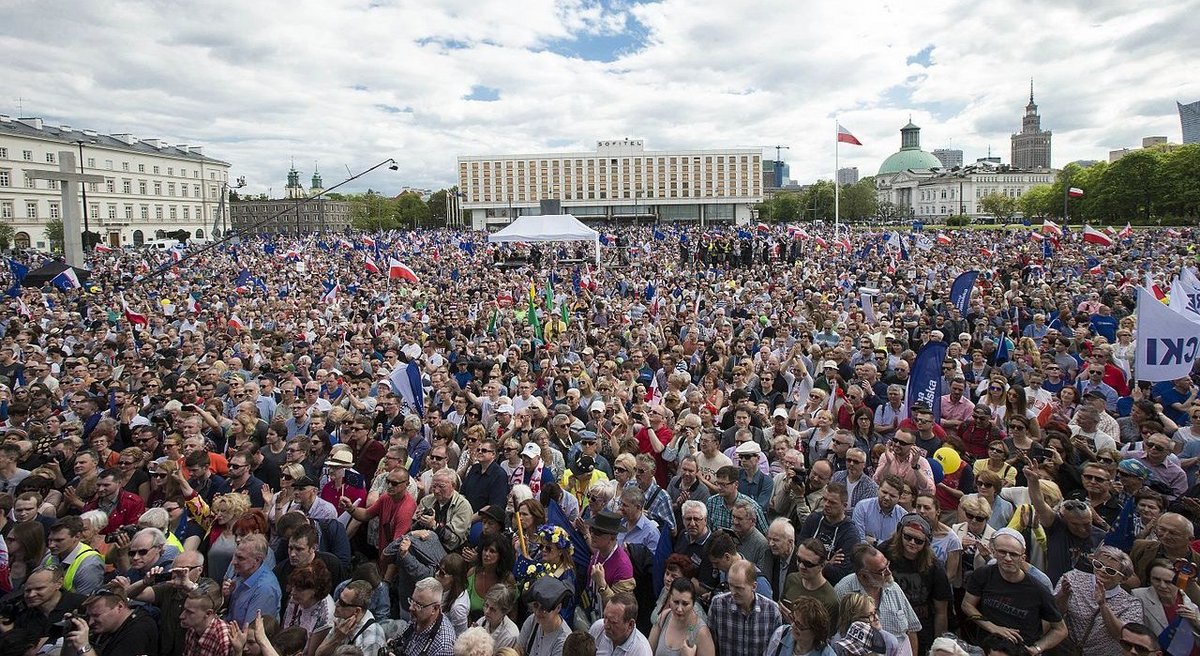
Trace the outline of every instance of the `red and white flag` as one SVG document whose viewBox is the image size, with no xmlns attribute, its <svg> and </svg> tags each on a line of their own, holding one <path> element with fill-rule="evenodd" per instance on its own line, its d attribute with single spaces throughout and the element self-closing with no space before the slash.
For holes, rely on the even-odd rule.
<svg viewBox="0 0 1200 656">
<path fill-rule="evenodd" d="M 189 297 L 188 306 L 188 310 L 193 314 L 199 315 L 200 311 L 200 304 L 198 300 L 194 297 Z"/>
<path fill-rule="evenodd" d="M 986 257 L 992 257 L 994 253 L 991 249 L 981 246 L 979 249 L 980 254 Z"/>
<path fill-rule="evenodd" d="M 368 236 L 363 236 L 361 240 L 364 245 L 370 247 L 374 247 L 376 243 L 374 239 Z"/>
<path fill-rule="evenodd" d="M 813 238 L 816 244 L 823 248 L 828 248 L 828 242 L 822 237 L 818 235 Z"/>
<path fill-rule="evenodd" d="M 123 313 L 126 319 L 130 324 L 137 325 L 144 327 L 148 327 L 148 319 L 144 314 L 138 313 L 132 310 L 122 294 L 120 297 Z"/>
<path fill-rule="evenodd" d="M 1036 232 L 1032 232 L 1030 235 L 1031 240 L 1035 242 L 1040 242 L 1044 241 L 1045 237 L 1040 233 Z"/>
<path fill-rule="evenodd" d="M 419 282 L 419 278 L 415 272 L 409 267 L 395 258 L 390 258 L 389 263 L 389 279 L 402 279 L 414 283 Z"/>
<path fill-rule="evenodd" d="M 1079 198 L 1084 196 L 1084 192 L 1081 188 L 1073 187 L 1068 188 L 1068 196 L 1071 198 Z"/>
<path fill-rule="evenodd" d="M 861 146 L 862 144 L 860 140 L 839 124 L 837 126 L 837 142 Z"/>
<path fill-rule="evenodd" d="M 937 243 L 945 245 L 949 245 L 953 242 L 950 236 L 944 233 L 938 233 L 936 239 Z"/>
<path fill-rule="evenodd" d="M 365 263 L 365 268 L 369 273 L 376 274 L 380 273 L 380 270 L 376 264 L 372 261 L 368 259 Z"/>
<path fill-rule="evenodd" d="M 835 241 L 835 245 L 839 246 L 843 248 L 848 251 L 852 250 L 852 245 L 850 239 L 848 235 L 843 235 L 841 238 Z"/>
<path fill-rule="evenodd" d="M 1083 235 L 1083 240 L 1088 243 L 1098 244 L 1104 246 L 1112 246 L 1114 242 L 1112 238 L 1102 232 L 1095 229 L 1092 226 L 1085 224 Z"/>
<path fill-rule="evenodd" d="M 1129 222 L 1127 222 L 1127 225 L 1118 233 L 1118 237 L 1122 239 L 1131 238 L 1134 232 Z"/>
<path fill-rule="evenodd" d="M 243 330 L 246 326 L 238 316 L 235 312 L 231 316 L 228 321 L 228 325 L 232 328 L 239 331 Z"/>
<path fill-rule="evenodd" d="M 101 243 L 97 243 L 95 246 L 95 251 L 101 253 L 110 253 L 114 251 L 114 249 Z"/>
<path fill-rule="evenodd" d="M 1169 228 L 1165 231 L 1168 236 L 1175 238 L 1179 237 L 1183 234 L 1180 231 L 1173 228 Z"/>
<path fill-rule="evenodd" d="M 1051 234 L 1057 237 L 1061 237 L 1063 234 L 1062 228 L 1049 219 L 1045 219 L 1041 229 L 1044 234 Z"/>
</svg>

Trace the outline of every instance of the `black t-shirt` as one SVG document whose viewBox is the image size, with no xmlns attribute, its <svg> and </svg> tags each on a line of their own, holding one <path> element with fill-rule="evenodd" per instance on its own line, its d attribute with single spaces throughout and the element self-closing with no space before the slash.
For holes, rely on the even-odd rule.
<svg viewBox="0 0 1200 656">
<path fill-rule="evenodd" d="M 1054 523 L 1046 529 L 1046 574 L 1050 578 L 1052 585 L 1056 585 L 1061 576 L 1077 566 L 1084 571 L 1091 571 L 1090 567 L 1079 557 L 1088 555 L 1104 541 L 1105 533 L 1092 525 L 1090 535 L 1086 538 L 1079 538 L 1070 532 L 1065 521 L 1057 518 Z"/>
<path fill-rule="evenodd" d="M 139 611 L 134 611 L 116 631 L 108 635 L 100 636 L 97 641 L 97 648 L 98 656 L 144 656 L 159 653 L 159 631 L 157 622 L 149 616 Z"/>
<path fill-rule="evenodd" d="M 944 567 L 935 558 L 932 568 L 924 572 L 917 571 L 916 562 L 905 559 L 890 560 L 890 565 L 895 581 L 905 594 L 923 626 L 933 631 L 934 601 L 952 601 L 953 593 Z M 881 544 L 880 549 L 886 552 L 887 546 Z"/>
<path fill-rule="evenodd" d="M 998 625 L 1018 630 L 1025 644 L 1032 644 L 1042 636 L 1042 621 L 1054 623 L 1063 620 L 1050 591 L 1027 575 L 1018 583 L 1011 583 L 1002 577 L 997 565 L 989 565 L 976 570 L 967 581 L 966 591 L 979 598 L 978 608 L 984 619 Z"/>
</svg>

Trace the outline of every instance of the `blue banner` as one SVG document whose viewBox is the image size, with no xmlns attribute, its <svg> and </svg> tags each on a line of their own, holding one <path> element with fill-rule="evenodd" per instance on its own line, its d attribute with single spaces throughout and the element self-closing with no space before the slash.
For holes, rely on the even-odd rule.
<svg viewBox="0 0 1200 656">
<path fill-rule="evenodd" d="M 940 398 L 942 394 L 942 381 L 941 368 L 949 346 L 943 342 L 929 342 L 922 347 L 912 364 L 906 399 L 909 406 L 920 401 L 932 410 L 935 424 L 940 421 Z"/>
<path fill-rule="evenodd" d="M 968 312 L 971 292 L 979 274 L 978 270 L 971 270 L 960 274 L 953 282 L 950 295 L 952 304 L 957 307 L 962 317 L 966 317 Z"/>
</svg>

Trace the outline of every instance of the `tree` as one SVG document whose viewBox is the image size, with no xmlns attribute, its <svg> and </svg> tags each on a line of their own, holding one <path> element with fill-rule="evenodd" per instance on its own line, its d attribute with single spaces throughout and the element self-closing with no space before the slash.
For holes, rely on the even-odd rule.
<svg viewBox="0 0 1200 656">
<path fill-rule="evenodd" d="M 431 194 L 430 198 L 426 203 L 429 209 L 429 220 L 432 226 L 442 227 L 446 225 L 447 221 L 447 203 L 448 189 L 442 189 Z"/>
<path fill-rule="evenodd" d="M 1033 186 L 1029 189 L 1016 201 L 1018 209 L 1024 218 L 1032 220 L 1050 215 L 1053 211 L 1054 190 L 1051 184 Z"/>
<path fill-rule="evenodd" d="M 862 219 L 877 215 L 879 205 L 873 178 L 867 177 L 852 185 L 839 188 L 840 213 L 843 219 Z"/>
<path fill-rule="evenodd" d="M 431 211 L 427 203 L 421 199 L 419 194 L 412 192 L 406 192 L 401 194 L 395 199 L 396 215 L 399 227 L 410 227 L 415 229 L 429 224 Z"/>
<path fill-rule="evenodd" d="M 51 251 L 59 253 L 63 252 L 64 248 L 64 228 L 61 219 L 54 219 L 47 221 L 45 226 L 44 233 L 51 246 Z"/>
<path fill-rule="evenodd" d="M 807 188 L 802 196 L 802 211 L 807 218 L 810 211 L 812 212 L 811 219 L 822 219 L 832 221 L 834 217 L 834 185 L 832 181 L 826 180 L 819 180 Z"/>
<path fill-rule="evenodd" d="M 1155 210 L 1155 205 L 1161 196 L 1158 172 L 1161 154 L 1147 149 L 1143 149 L 1126 154 L 1107 168 L 1102 174 L 1096 201 L 1098 213 L 1114 218 L 1118 216 L 1139 216 L 1143 221 L 1148 223 Z"/>
<path fill-rule="evenodd" d="M 995 217 L 998 223 L 1009 224 L 1017 209 L 1017 199 L 1005 194 L 993 192 L 982 197 L 979 201 L 979 206 L 982 211 Z"/>
<path fill-rule="evenodd" d="M 0 250 L 5 251 L 9 250 L 15 237 L 15 230 L 10 224 L 4 223 L 0 223 Z"/>
<path fill-rule="evenodd" d="M 877 214 L 884 223 L 889 223 L 901 217 L 903 214 L 902 208 L 890 201 L 883 201 L 878 203 L 877 210 Z"/>
<path fill-rule="evenodd" d="M 1162 188 L 1162 197 L 1158 206 L 1162 212 L 1176 216 L 1194 218 L 1200 215 L 1200 177 L 1196 173 L 1200 168 L 1200 144 L 1192 144 L 1177 148 L 1164 154 L 1159 160 L 1159 182 Z"/>
<path fill-rule="evenodd" d="M 349 199 L 351 203 L 351 222 L 354 229 L 373 232 L 392 229 L 398 226 L 396 218 L 396 202 L 392 199 L 384 197 L 372 190 L 368 190 L 365 194 L 351 196 Z"/>
</svg>

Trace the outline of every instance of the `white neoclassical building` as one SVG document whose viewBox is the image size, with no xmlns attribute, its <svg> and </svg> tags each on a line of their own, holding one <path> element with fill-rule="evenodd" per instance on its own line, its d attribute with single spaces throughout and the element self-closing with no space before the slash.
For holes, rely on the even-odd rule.
<svg viewBox="0 0 1200 656">
<path fill-rule="evenodd" d="M 470 155 L 457 157 L 461 207 L 471 227 L 479 229 L 504 226 L 520 215 L 539 214 L 541 200 L 559 200 L 563 211 L 586 221 L 657 221 L 745 223 L 751 220 L 751 208 L 763 199 L 761 150 L 756 148 L 658 151 L 645 150 L 642 140 L 623 140 L 598 141 L 596 151 L 508 155 Z"/>
<path fill-rule="evenodd" d="M 80 210 L 86 211 L 88 228 L 110 246 L 134 245 L 182 229 L 196 238 L 211 238 L 222 196 L 226 196 L 230 164 L 204 155 L 202 146 L 181 144 L 171 145 L 159 139 L 140 139 L 130 134 L 100 134 L 93 130 L 48 125 L 41 118 L 13 118 L 0 114 L 0 221 L 14 227 L 16 247 L 49 249 L 44 227 L 48 221 L 62 217 L 61 194 L 56 181 L 31 179 L 29 171 L 59 171 L 59 152 L 71 150 L 82 173 L 104 176 L 105 182 L 86 184 Z M 228 202 L 223 205 L 226 215 L 224 225 L 228 225 Z"/>
</svg>

